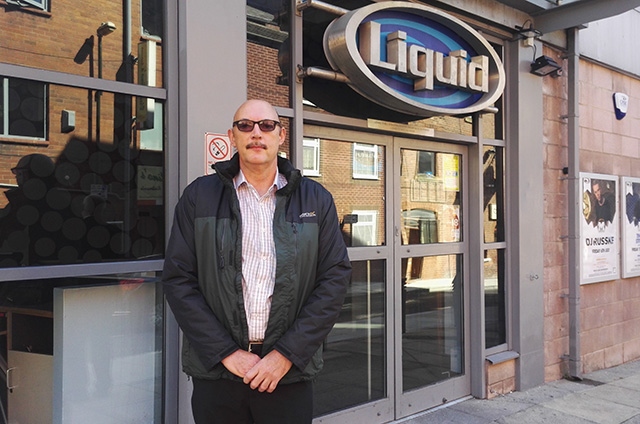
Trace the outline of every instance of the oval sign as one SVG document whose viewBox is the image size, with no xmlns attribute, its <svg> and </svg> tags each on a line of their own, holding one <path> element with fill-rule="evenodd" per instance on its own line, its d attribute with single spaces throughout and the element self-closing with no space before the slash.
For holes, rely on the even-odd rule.
<svg viewBox="0 0 640 424">
<path fill-rule="evenodd" d="M 368 99 L 391 109 L 408 114 L 426 117 L 440 115 L 468 115 L 492 106 L 502 93 L 505 85 L 505 74 L 501 60 L 486 39 L 465 23 L 436 9 L 423 5 L 394 1 L 371 4 L 347 13 L 333 21 L 326 29 L 323 42 L 325 54 L 333 69 L 346 75 L 354 89 Z"/>
</svg>

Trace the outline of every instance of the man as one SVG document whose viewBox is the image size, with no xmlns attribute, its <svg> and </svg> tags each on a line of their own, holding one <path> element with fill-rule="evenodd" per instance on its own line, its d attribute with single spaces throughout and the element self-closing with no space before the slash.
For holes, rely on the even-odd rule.
<svg viewBox="0 0 640 424">
<path fill-rule="evenodd" d="M 258 423 L 310 423 L 312 419 L 312 381 L 322 367 L 321 346 L 339 315 L 350 277 L 351 269 L 332 197 L 320 184 L 304 177 L 286 160 L 277 155 L 279 146 L 285 141 L 285 131 L 273 106 L 262 100 L 250 100 L 240 105 L 228 134 L 237 151 L 232 160 L 215 164 L 216 174 L 198 178 L 186 188 L 176 208 L 174 222 L 166 254 L 163 276 L 166 297 L 184 334 L 183 369 L 193 380 L 192 408 L 196 423 Z"/>
<path fill-rule="evenodd" d="M 596 201 L 595 205 L 592 205 L 595 211 L 595 219 L 594 226 L 599 225 L 606 226 L 608 223 L 612 222 L 615 215 L 615 200 L 611 200 L 611 191 L 609 190 L 603 193 L 603 184 L 607 189 L 609 188 L 605 180 L 592 180 L 592 191 Z"/>
</svg>

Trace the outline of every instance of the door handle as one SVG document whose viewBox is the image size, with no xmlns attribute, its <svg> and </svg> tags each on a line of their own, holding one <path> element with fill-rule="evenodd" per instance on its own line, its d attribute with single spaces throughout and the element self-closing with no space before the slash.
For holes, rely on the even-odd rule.
<svg viewBox="0 0 640 424">
<path fill-rule="evenodd" d="M 13 384 L 13 380 L 14 372 L 17 368 L 18 367 L 11 367 L 6 370 L 6 385 L 7 389 L 11 392 L 13 392 L 13 389 L 17 388 L 18 386 L 17 384 Z"/>
</svg>

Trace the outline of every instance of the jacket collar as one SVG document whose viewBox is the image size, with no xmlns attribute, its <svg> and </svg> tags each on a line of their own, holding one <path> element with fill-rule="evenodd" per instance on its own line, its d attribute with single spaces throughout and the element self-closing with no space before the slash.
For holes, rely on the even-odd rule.
<svg viewBox="0 0 640 424">
<path fill-rule="evenodd" d="M 288 182 L 286 186 L 282 189 L 278 191 L 284 194 L 288 194 L 297 188 L 302 177 L 300 171 L 294 167 L 290 161 L 285 158 L 278 156 L 277 161 L 278 171 L 284 175 Z M 239 159 L 237 152 L 230 160 L 218 162 L 214 164 L 215 171 L 225 183 L 233 185 L 233 178 L 240 172 Z"/>
</svg>

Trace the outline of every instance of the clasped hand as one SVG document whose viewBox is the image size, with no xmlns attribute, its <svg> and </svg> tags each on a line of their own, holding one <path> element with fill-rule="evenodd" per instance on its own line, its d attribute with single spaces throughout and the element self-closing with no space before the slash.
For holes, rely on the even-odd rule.
<svg viewBox="0 0 640 424">
<path fill-rule="evenodd" d="M 291 361 L 276 350 L 271 351 L 262 359 L 257 355 L 250 352 L 239 349 L 222 360 L 222 364 L 231 372 L 235 375 L 243 379 L 244 383 L 250 385 L 251 388 L 258 391 L 272 393 L 276 388 L 279 382 L 290 369 L 292 365 Z"/>
</svg>

